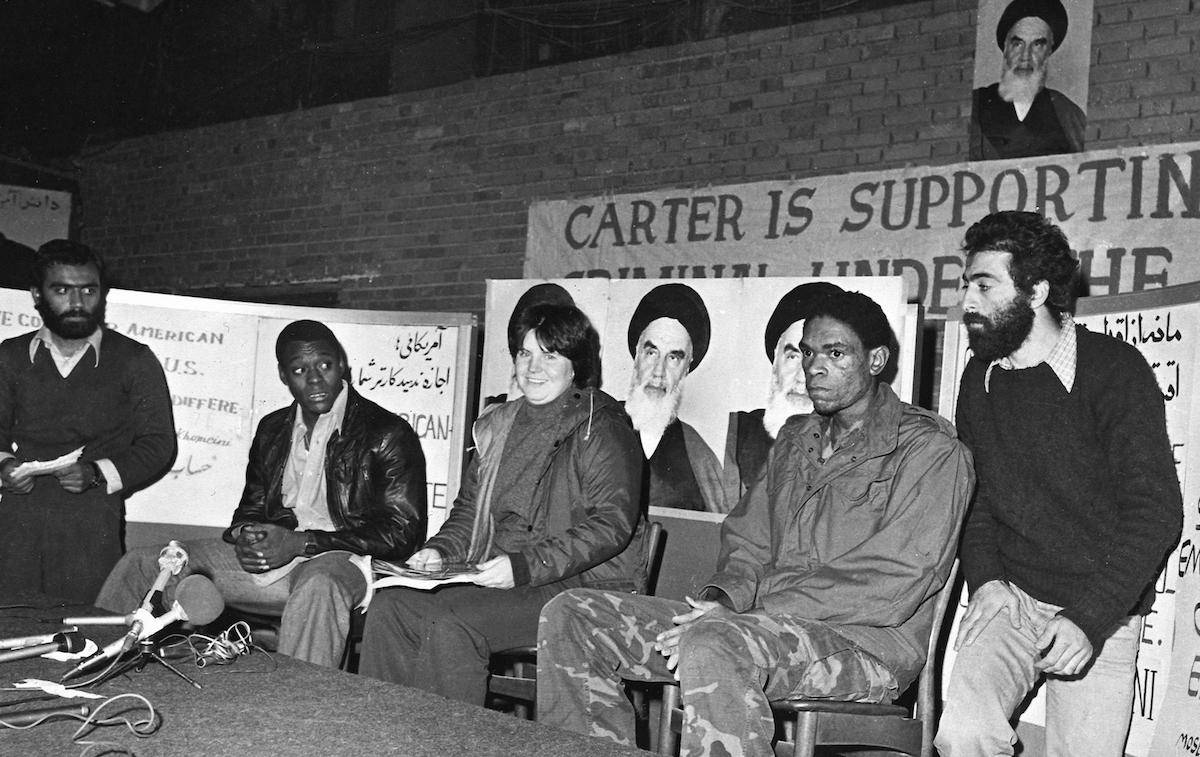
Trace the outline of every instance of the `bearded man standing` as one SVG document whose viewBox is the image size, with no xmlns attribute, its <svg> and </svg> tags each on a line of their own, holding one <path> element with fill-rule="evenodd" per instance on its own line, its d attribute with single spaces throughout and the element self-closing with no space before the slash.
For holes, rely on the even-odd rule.
<svg viewBox="0 0 1200 757">
<path fill-rule="evenodd" d="M 1051 57 L 1065 37 L 1068 27 L 1068 16 L 1060 0 L 1013 0 L 1004 11 L 996 28 L 996 41 L 1003 55 L 1001 80 L 997 83 L 974 90 L 968 155 L 972 161 L 1082 152 L 1084 148 L 1084 129 L 1087 121 L 1081 109 L 1063 93 L 1045 86 Z"/>
<path fill-rule="evenodd" d="M 642 501 L 649 506 L 727 512 L 735 503 L 727 500 L 723 489 L 722 468 L 716 456 L 692 426 L 680 420 L 678 414 L 686 377 L 700 364 L 707 350 L 710 334 L 710 322 L 707 310 L 699 294 L 687 285 L 673 283 L 656 286 L 642 298 L 632 315 L 628 330 L 628 346 L 634 361 L 632 381 L 625 409 L 639 435 L 647 464 L 644 468 Z"/>
<path fill-rule="evenodd" d="M 1164 400 L 1152 370 L 1134 346 L 1074 324 L 1071 313 L 1077 263 L 1061 230 L 1034 212 L 999 212 L 986 217 L 966 231 L 963 318 L 973 353 L 961 381 L 956 417 L 959 434 L 973 454 L 979 484 L 964 530 L 960 554 L 971 597 L 954 645 L 957 652 L 936 744 L 942 757 L 1011 755 L 1017 739 L 1008 719 L 1042 675 L 1047 679 L 1046 743 L 1048 755 L 1122 756 L 1129 727 L 1142 620 L 1154 601 L 1154 582 L 1166 553 L 1179 537 L 1182 524 L 1182 501 L 1166 427 Z"/>
<path fill-rule="evenodd" d="M 0 343 L 0 491 L 0 592 L 38 591 L 74 602 L 90 603 L 121 553 L 125 495 L 158 479 L 172 462 L 176 447 L 170 397 L 161 364 L 148 347 L 103 326 L 107 291 L 103 261 L 89 247 L 67 240 L 51 240 L 38 249 L 32 298 L 44 324 L 40 329 Z M 22 461 L 51 460 L 82 449 L 78 461 L 42 476 L 17 471 Z"/>
</svg>

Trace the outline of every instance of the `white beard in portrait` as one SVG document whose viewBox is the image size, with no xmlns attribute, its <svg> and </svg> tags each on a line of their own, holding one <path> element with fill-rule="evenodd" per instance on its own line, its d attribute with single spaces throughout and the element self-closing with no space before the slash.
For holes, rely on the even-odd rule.
<svg viewBox="0 0 1200 757">
<path fill-rule="evenodd" d="M 806 391 L 806 384 L 803 370 L 796 370 L 791 377 L 781 377 L 778 372 L 773 372 L 769 396 L 763 418 L 763 427 L 772 439 L 776 438 L 784 423 L 793 415 L 813 413 L 813 405 Z"/>
<path fill-rule="evenodd" d="M 655 447 L 666 427 L 676 419 L 682 396 L 682 386 L 686 377 L 682 378 L 672 386 L 668 386 L 666 381 L 656 381 L 649 375 L 635 369 L 629 395 L 625 404 L 625 408 L 635 428 L 643 438 L 644 444 L 647 439 L 652 439 Z M 645 451 L 648 457 L 654 452 L 652 448 Z"/>
</svg>

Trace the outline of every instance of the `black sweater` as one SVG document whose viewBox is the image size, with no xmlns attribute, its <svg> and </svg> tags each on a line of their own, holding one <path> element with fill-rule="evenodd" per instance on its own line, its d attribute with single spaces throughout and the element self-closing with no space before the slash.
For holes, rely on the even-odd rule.
<svg viewBox="0 0 1200 757">
<path fill-rule="evenodd" d="M 123 497 L 162 476 L 174 457 L 176 445 L 171 399 L 161 365 L 148 347 L 117 332 L 104 329 L 98 363 L 90 347 L 65 379 L 58 373 L 46 345 L 39 346 L 31 363 L 28 349 L 37 332 L 30 332 L 0 343 L 0 448 L 10 452 L 15 443 L 19 460 L 49 460 L 83 446 L 82 461 L 110 459 L 121 476 Z"/>
<path fill-rule="evenodd" d="M 986 364 L 972 357 L 961 381 L 956 419 L 960 436 L 974 454 L 979 486 L 965 526 L 961 555 L 966 576 L 972 590 L 993 579 L 1008 580 L 1039 600 L 1064 607 L 1061 614 L 1074 622 L 1097 647 L 1115 622 L 1129 614 L 1147 614 L 1153 599 L 1153 584 L 1167 550 L 1175 544 L 1182 527 L 1182 499 L 1166 429 L 1164 400 L 1154 375 L 1139 351 L 1123 342 L 1076 325 L 1078 341 L 1077 373 L 1069 394 L 1047 363 L 1023 370 L 992 370 L 989 392 L 983 388 Z"/>
</svg>

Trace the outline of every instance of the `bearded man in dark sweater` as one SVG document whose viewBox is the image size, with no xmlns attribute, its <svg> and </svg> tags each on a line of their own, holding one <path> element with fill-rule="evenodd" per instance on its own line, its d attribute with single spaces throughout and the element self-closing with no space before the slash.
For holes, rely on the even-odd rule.
<svg viewBox="0 0 1200 757">
<path fill-rule="evenodd" d="M 40 329 L 2 342 L 0 351 L 0 592 L 38 591 L 75 602 L 90 603 L 121 553 L 125 495 L 154 481 L 166 471 L 176 452 L 170 395 L 160 363 L 147 346 L 103 326 L 107 288 L 102 260 L 88 247 L 68 240 L 51 240 L 38 249 L 32 297 L 44 323 Z M 53 460 L 81 449 L 78 459 L 47 473 L 30 473 L 23 462 Z"/>
<path fill-rule="evenodd" d="M 1046 744 L 1048 755 L 1122 756 L 1128 732 L 1142 622 L 1154 599 L 1153 583 L 1167 551 L 1181 535 L 1182 501 L 1166 427 L 1163 395 L 1147 362 L 1133 346 L 1074 324 L 1071 313 L 1077 263 L 1061 230 L 1035 213 L 997 212 L 967 230 L 963 318 L 973 353 L 961 381 L 956 417 L 959 434 L 974 454 L 979 487 L 964 529 L 961 557 L 971 596 L 954 646 L 958 653 L 935 746 L 943 756 L 1012 754 L 1017 739 L 1008 719 L 1042 675 L 1047 679 Z"/>
</svg>

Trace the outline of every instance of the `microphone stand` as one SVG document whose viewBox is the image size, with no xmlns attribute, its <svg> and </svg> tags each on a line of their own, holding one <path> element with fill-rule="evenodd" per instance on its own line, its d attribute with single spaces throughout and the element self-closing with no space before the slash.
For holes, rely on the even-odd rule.
<svg viewBox="0 0 1200 757">
<path fill-rule="evenodd" d="M 135 654 L 130 655 L 118 664 L 113 666 L 94 680 L 90 684 L 100 684 L 124 674 L 132 670 L 141 671 L 151 662 L 158 663 L 197 689 L 202 689 L 202 685 L 162 657 L 159 643 L 148 638 L 138 642 Z"/>
</svg>

